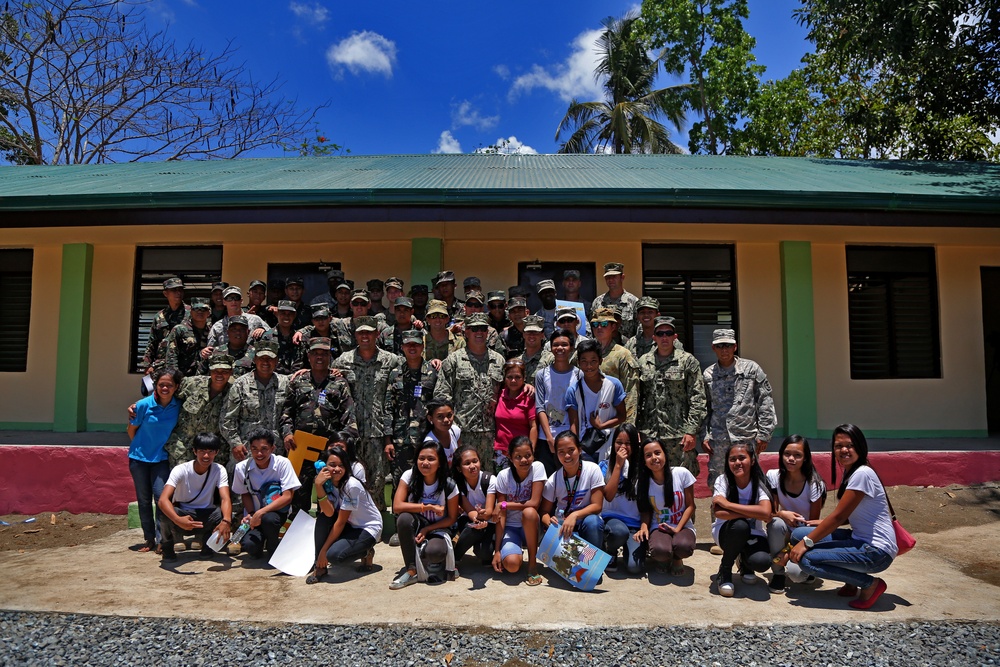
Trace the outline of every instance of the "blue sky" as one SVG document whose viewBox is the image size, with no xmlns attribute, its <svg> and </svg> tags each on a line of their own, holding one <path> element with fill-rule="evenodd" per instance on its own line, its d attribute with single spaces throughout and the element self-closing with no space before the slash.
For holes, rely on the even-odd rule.
<svg viewBox="0 0 1000 667">
<path fill-rule="evenodd" d="M 397 1 L 349 3 L 326 0 L 156 0 L 147 7 L 151 27 L 162 21 L 179 45 L 192 41 L 217 52 L 230 40 L 239 47 L 238 55 L 257 79 L 281 78 L 286 82 L 283 91 L 307 107 L 330 102 L 316 117 L 322 135 L 350 149 L 353 154 L 413 154 L 437 152 L 468 152 L 504 139 L 528 152 L 553 153 L 559 147 L 553 136 L 571 98 L 599 100 L 599 89 L 593 78 L 593 41 L 604 17 L 621 15 L 637 4 L 633 2 L 579 0 L 569 2 L 507 0 L 500 2 Z M 746 28 L 757 39 L 756 60 L 767 67 L 765 78 L 781 78 L 796 67 L 808 47 L 804 30 L 791 18 L 798 0 L 750 0 L 751 16 Z M 686 147 L 686 135 L 677 135 L 674 141 Z"/>
</svg>

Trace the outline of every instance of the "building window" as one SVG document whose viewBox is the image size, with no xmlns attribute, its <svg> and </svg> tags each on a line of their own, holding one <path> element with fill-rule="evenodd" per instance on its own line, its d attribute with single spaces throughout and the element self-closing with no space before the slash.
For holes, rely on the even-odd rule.
<svg viewBox="0 0 1000 667">
<path fill-rule="evenodd" d="M 32 279 L 33 249 L 5 249 L 0 251 L 0 293 L 3 297 L 0 301 L 0 345 L 0 372 L 25 372 L 27 367 Z"/>
<path fill-rule="evenodd" d="M 711 346 L 713 330 L 720 328 L 736 328 L 738 333 L 736 305 L 737 301 L 734 246 L 728 245 L 661 245 L 643 244 L 643 293 L 659 300 L 661 314 L 675 318 L 676 330 L 685 349 L 696 357 L 704 368 L 717 361 Z"/>
<path fill-rule="evenodd" d="M 853 379 L 936 378 L 941 376 L 937 291 L 934 248 L 848 246 L 846 250 L 848 282 L 849 329 L 851 375 Z"/>
<path fill-rule="evenodd" d="M 192 297 L 210 297 L 212 283 L 221 280 L 222 264 L 222 246 L 169 247 L 138 247 L 136 253 L 131 342 L 129 356 L 129 372 L 138 372 L 146 346 L 151 324 L 157 313 L 166 306 L 166 300 L 163 296 L 163 281 L 172 276 L 180 277 L 185 285 L 185 302 L 189 304 Z"/>
</svg>

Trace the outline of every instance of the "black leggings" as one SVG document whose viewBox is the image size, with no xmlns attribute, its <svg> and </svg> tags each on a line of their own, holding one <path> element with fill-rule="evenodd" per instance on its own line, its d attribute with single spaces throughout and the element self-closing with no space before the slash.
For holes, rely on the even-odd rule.
<svg viewBox="0 0 1000 667">
<path fill-rule="evenodd" d="M 735 564 L 737 557 L 741 557 L 744 571 L 764 572 L 770 568 L 771 560 L 766 537 L 753 535 L 751 531 L 751 520 L 741 518 L 726 521 L 721 528 L 719 536 L 719 545 L 723 551 L 720 571 L 731 572 Z"/>
<path fill-rule="evenodd" d="M 397 531 L 404 563 L 408 569 L 415 569 L 416 559 L 416 550 L 415 535 L 422 526 L 420 517 L 412 513 L 401 513 L 397 519 Z M 424 563 L 442 563 L 446 560 L 448 552 L 448 546 L 445 538 L 439 535 L 427 536 L 423 552 Z"/>
</svg>

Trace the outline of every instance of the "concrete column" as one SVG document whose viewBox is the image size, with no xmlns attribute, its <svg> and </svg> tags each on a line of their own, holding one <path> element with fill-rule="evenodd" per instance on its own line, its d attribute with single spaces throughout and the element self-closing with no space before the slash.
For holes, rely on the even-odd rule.
<svg viewBox="0 0 1000 667">
<path fill-rule="evenodd" d="M 93 246 L 89 244 L 66 244 L 63 248 L 58 335 L 55 404 L 53 430 L 57 432 L 74 432 L 85 431 L 87 426 L 87 390 L 89 359 L 90 312 L 93 256 Z"/>
<path fill-rule="evenodd" d="M 780 241 L 784 366 L 784 393 L 783 404 L 786 435 L 796 433 L 810 437 L 817 436 L 817 383 L 813 288 L 811 258 L 811 243 L 799 241 Z"/>
<path fill-rule="evenodd" d="M 443 243 L 441 238 L 414 238 L 411 242 L 411 280 L 410 287 L 414 284 L 426 284 L 430 286 L 432 280 L 443 267 Z"/>
</svg>

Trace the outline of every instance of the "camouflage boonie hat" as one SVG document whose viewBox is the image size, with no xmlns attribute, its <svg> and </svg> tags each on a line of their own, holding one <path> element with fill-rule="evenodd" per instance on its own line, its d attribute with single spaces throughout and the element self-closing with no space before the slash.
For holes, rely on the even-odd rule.
<svg viewBox="0 0 1000 667">
<path fill-rule="evenodd" d="M 218 290 L 224 290 L 229 286 L 228 282 L 220 281 L 212 284 L 211 292 Z"/>
<path fill-rule="evenodd" d="M 219 353 L 211 355 L 208 362 L 208 366 L 209 370 L 218 370 L 216 369 L 232 370 L 234 361 L 234 359 L 231 355 Z"/>
<path fill-rule="evenodd" d="M 258 287 L 262 288 L 266 290 L 268 286 L 263 281 L 255 279 L 251 281 L 248 287 L 248 291 Z"/>
<path fill-rule="evenodd" d="M 614 262 L 604 264 L 604 277 L 611 275 L 621 275 L 624 270 L 624 264 L 615 262 Z"/>
<path fill-rule="evenodd" d="M 481 286 L 481 282 L 479 278 L 475 276 L 468 276 L 463 281 L 463 288 L 467 289 L 474 286 L 479 287 Z"/>
<path fill-rule="evenodd" d="M 485 300 L 481 291 L 477 290 L 472 290 L 466 294 L 466 302 L 477 301 L 481 305 L 485 304 Z"/>
<path fill-rule="evenodd" d="M 484 313 L 473 313 L 465 316 L 465 324 L 466 328 L 474 326 L 489 326 L 489 322 L 488 315 Z"/>
<path fill-rule="evenodd" d="M 527 304 L 526 300 L 522 297 L 514 297 L 510 299 L 507 307 L 508 311 L 512 310 L 516 308 L 527 308 Z"/>
<path fill-rule="evenodd" d="M 580 279 L 581 275 L 579 270 L 573 269 L 566 269 L 563 274 L 563 280 L 569 278 L 573 278 Z"/>
<path fill-rule="evenodd" d="M 736 344 L 736 337 L 735 330 L 731 329 L 716 329 L 713 333 L 713 340 L 712 342 L 713 346 L 717 344 Z"/>
<path fill-rule="evenodd" d="M 290 300 L 279 300 L 278 302 L 277 309 L 280 311 L 284 310 L 285 311 L 297 312 L 297 310 L 295 302 Z"/>
<path fill-rule="evenodd" d="M 527 332 L 531 331 L 538 332 L 544 332 L 544 318 L 536 315 L 529 315 L 524 318 L 524 331 Z"/>
<path fill-rule="evenodd" d="M 410 329 L 403 332 L 401 336 L 402 342 L 403 344 L 414 343 L 418 343 L 422 345 L 424 342 L 423 334 L 421 331 L 414 329 Z"/>
<path fill-rule="evenodd" d="M 285 283 L 286 287 L 293 285 L 298 285 L 304 287 L 304 278 L 295 276 L 297 277 L 292 277 L 286 278 Z"/>
<path fill-rule="evenodd" d="M 594 310 L 592 316 L 591 321 L 596 322 L 616 322 L 614 312 L 609 308 L 599 308 Z"/>
<path fill-rule="evenodd" d="M 269 340 L 260 340 L 254 343 L 254 357 L 269 357 L 277 358 L 279 351 L 279 345 L 277 341 Z"/>
<path fill-rule="evenodd" d="M 446 302 L 439 300 L 430 300 L 427 305 L 426 315 L 439 314 L 450 316 L 450 314 Z"/>
<path fill-rule="evenodd" d="M 372 279 L 366 282 L 366 286 L 369 291 L 370 292 L 374 291 L 383 292 L 385 284 L 382 280 L 378 279 Z"/>
<path fill-rule="evenodd" d="M 616 320 L 621 321 L 622 319 L 622 313 L 621 309 L 620 304 L 613 304 L 607 307 L 607 309 L 610 310 L 612 315 Z"/>
<path fill-rule="evenodd" d="M 506 302 L 507 300 L 506 293 L 500 289 L 496 291 L 490 291 L 487 296 L 487 302 L 500 301 Z"/>
<path fill-rule="evenodd" d="M 644 296 L 639 298 L 636 305 L 636 311 L 645 308 L 653 309 L 659 312 L 659 302 L 655 298 L 648 296 Z"/>
<path fill-rule="evenodd" d="M 555 291 L 555 285 L 553 280 L 546 279 L 538 282 L 536 287 L 537 293 L 550 289 Z"/>
<path fill-rule="evenodd" d="M 384 282 L 384 288 L 387 289 L 391 287 L 401 290 L 405 289 L 404 288 L 404 282 L 397 277 L 388 277 Z"/>
<path fill-rule="evenodd" d="M 236 325 L 241 325 L 245 327 L 249 328 L 248 320 L 245 316 L 241 314 L 231 318 L 228 323 L 227 328 L 230 328 Z"/>
<path fill-rule="evenodd" d="M 355 332 L 359 332 L 368 331 L 373 332 L 377 331 L 376 320 L 370 316 L 363 316 L 361 317 L 355 318 Z"/>
<path fill-rule="evenodd" d="M 207 298 L 201 297 L 195 297 L 191 299 L 191 310 L 206 310 L 210 311 L 212 306 L 210 302 Z"/>
<path fill-rule="evenodd" d="M 163 285 L 163 290 L 180 288 L 183 289 L 184 287 L 183 281 L 177 277 L 172 277 L 164 280 Z"/>
<path fill-rule="evenodd" d="M 327 337 L 317 337 L 315 338 L 311 338 L 309 342 L 309 351 L 318 350 L 322 350 L 331 351 L 331 340 Z"/>
<path fill-rule="evenodd" d="M 435 280 L 435 284 L 443 282 L 456 282 L 455 276 L 453 271 L 440 271 L 436 276 Z"/>
<path fill-rule="evenodd" d="M 313 307 L 311 315 L 312 319 L 323 318 L 327 318 L 331 317 L 331 314 L 329 308 L 326 304 L 321 304 Z"/>
<path fill-rule="evenodd" d="M 428 285 L 424 284 L 416 284 L 411 287 L 410 294 L 412 296 L 416 294 L 429 294 L 429 289 Z"/>
<path fill-rule="evenodd" d="M 403 307 L 413 309 L 413 302 L 411 298 L 405 296 L 401 296 L 396 299 L 395 300 L 393 305 L 396 307 Z"/>
<path fill-rule="evenodd" d="M 336 282 L 338 285 L 343 282 L 345 275 L 343 271 L 339 269 L 333 269 L 327 272 L 326 277 L 328 282 Z"/>
<path fill-rule="evenodd" d="M 672 328 L 670 329 L 675 329 L 674 322 L 674 318 L 666 316 L 658 316 L 654 322 L 654 331 L 662 326 L 668 326 Z"/>
<path fill-rule="evenodd" d="M 370 298 L 366 290 L 354 290 L 351 295 L 351 299 L 350 300 L 352 303 L 357 300 L 362 300 L 370 303 Z"/>
<path fill-rule="evenodd" d="M 237 286 L 233 285 L 228 287 L 224 289 L 223 294 L 224 299 L 229 296 L 234 295 L 239 296 L 242 300 L 242 293 L 241 289 Z"/>
<path fill-rule="evenodd" d="M 558 322 L 561 319 L 571 317 L 575 320 L 579 320 L 576 309 L 569 307 L 564 307 L 555 309 L 555 314 L 554 321 Z"/>
</svg>

